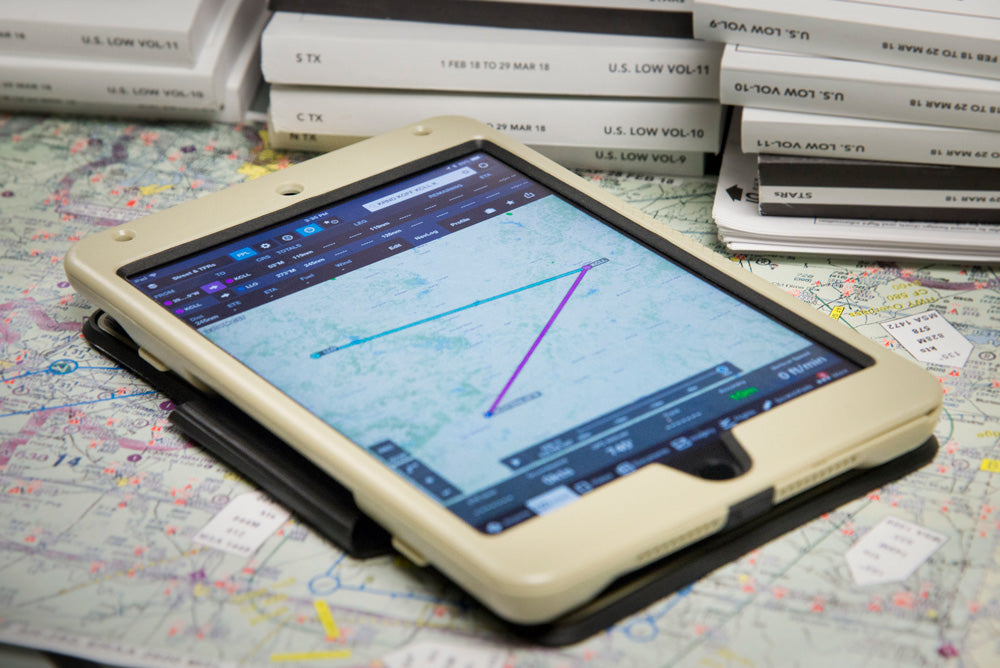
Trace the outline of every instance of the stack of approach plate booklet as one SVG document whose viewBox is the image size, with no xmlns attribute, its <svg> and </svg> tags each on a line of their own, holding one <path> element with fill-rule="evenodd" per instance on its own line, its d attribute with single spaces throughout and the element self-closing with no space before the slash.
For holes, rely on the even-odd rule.
<svg viewBox="0 0 1000 668">
<path fill-rule="evenodd" d="M 742 108 L 740 148 L 756 162 L 757 187 L 740 185 L 759 201 L 758 225 L 738 224 L 720 197 L 720 234 L 735 248 L 810 250 L 834 240 L 843 252 L 963 260 L 996 261 L 1000 214 L 1000 4 L 991 0 L 877 0 L 695 0 L 693 33 L 702 39 L 726 42 L 720 69 L 720 100 Z M 755 171 L 742 159 L 730 155 L 729 179 L 735 169 Z M 804 230 L 794 218 L 816 219 Z"/>
<path fill-rule="evenodd" d="M 127 0 L 51 0 L 41 3 L 18 0 L 0 0 L 0 111 L 63 113 L 170 120 L 241 122 L 260 83 L 259 36 L 269 15 L 265 0 Z"/>
<path fill-rule="evenodd" d="M 749 252 L 778 252 L 790 254 L 806 253 L 881 258 L 918 258 L 959 262 L 989 263 L 1000 260 L 1000 228 L 995 223 L 912 220 L 882 220 L 871 218 L 836 218 L 813 215 L 760 215 L 760 193 L 764 186 L 758 176 L 758 155 L 741 151 L 739 125 L 737 116 L 725 146 L 712 213 L 720 238 L 731 250 Z M 881 163 L 870 163 L 876 168 Z"/>
<path fill-rule="evenodd" d="M 262 70 L 270 86 L 269 140 L 277 148 L 325 151 L 398 127 L 416 118 L 456 114 L 477 118 L 570 168 L 612 170 L 661 175 L 699 175 L 714 168 L 722 143 L 725 114 L 718 98 L 718 68 L 723 45 L 693 38 L 691 26 L 693 0 L 433 0 L 417 3 L 406 0 L 378 0 L 362 3 L 345 0 L 270 0 L 274 15 L 262 36 Z"/>
</svg>

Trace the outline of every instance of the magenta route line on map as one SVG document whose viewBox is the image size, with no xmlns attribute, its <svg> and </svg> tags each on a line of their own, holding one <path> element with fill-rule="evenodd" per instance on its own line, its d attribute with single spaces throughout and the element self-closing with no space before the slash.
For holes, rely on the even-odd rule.
<svg viewBox="0 0 1000 668">
<path fill-rule="evenodd" d="M 553 324 L 560 313 L 579 285 L 586 274 L 594 265 L 589 263 L 580 267 L 578 275 L 535 340 L 527 353 L 518 365 L 514 372 L 488 410 L 485 414 L 486 417 L 492 417 L 504 397 Z"/>
</svg>

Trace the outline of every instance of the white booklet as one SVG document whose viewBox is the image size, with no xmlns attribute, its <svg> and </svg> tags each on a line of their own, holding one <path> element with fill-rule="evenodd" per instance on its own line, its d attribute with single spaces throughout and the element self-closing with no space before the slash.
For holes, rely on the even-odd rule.
<svg viewBox="0 0 1000 668">
<path fill-rule="evenodd" d="M 737 251 L 823 254 L 827 256 L 845 254 L 854 256 L 884 258 L 919 258 L 965 262 L 995 262 L 1000 260 L 1000 236 L 997 225 L 966 223 L 882 221 L 855 219 L 830 219 L 759 215 L 758 209 L 758 186 L 756 173 L 757 155 L 740 151 L 739 120 L 735 118 L 725 147 L 712 214 L 718 228 L 718 237 L 729 249 Z"/>
</svg>

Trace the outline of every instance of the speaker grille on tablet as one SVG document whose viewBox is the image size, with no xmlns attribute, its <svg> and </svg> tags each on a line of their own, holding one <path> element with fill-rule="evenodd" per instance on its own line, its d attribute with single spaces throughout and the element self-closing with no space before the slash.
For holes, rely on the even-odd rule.
<svg viewBox="0 0 1000 668">
<path fill-rule="evenodd" d="M 700 525 L 664 543 L 641 552 L 636 558 L 636 563 L 645 564 L 706 536 L 714 533 L 721 529 L 725 522 L 725 518 L 720 518 Z"/>
<path fill-rule="evenodd" d="M 779 502 L 816 484 L 854 467 L 859 459 L 856 455 L 851 455 L 828 464 L 799 479 L 775 488 L 775 502 Z"/>
</svg>

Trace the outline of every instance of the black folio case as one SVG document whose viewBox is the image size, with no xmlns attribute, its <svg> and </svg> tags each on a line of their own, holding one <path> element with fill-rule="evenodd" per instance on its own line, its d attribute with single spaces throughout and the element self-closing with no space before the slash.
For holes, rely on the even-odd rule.
<svg viewBox="0 0 1000 668">
<path fill-rule="evenodd" d="M 98 309 L 83 324 L 83 335 L 94 348 L 165 395 L 176 406 L 168 418 L 180 431 L 297 515 L 300 519 L 355 559 L 392 553 L 391 535 L 359 509 L 348 491 L 311 462 L 224 399 L 207 396 L 172 372 L 159 370 L 140 357 L 138 347 L 111 318 Z M 775 538 L 878 487 L 913 472 L 932 461 L 939 446 L 933 436 L 918 447 L 893 460 L 869 469 L 852 469 L 820 485 L 792 497 L 739 524 L 731 523 L 726 529 L 621 578 L 587 604 L 551 622 L 538 625 L 521 625 L 502 621 L 514 636 L 546 646 L 562 646 L 583 640 Z"/>
</svg>

